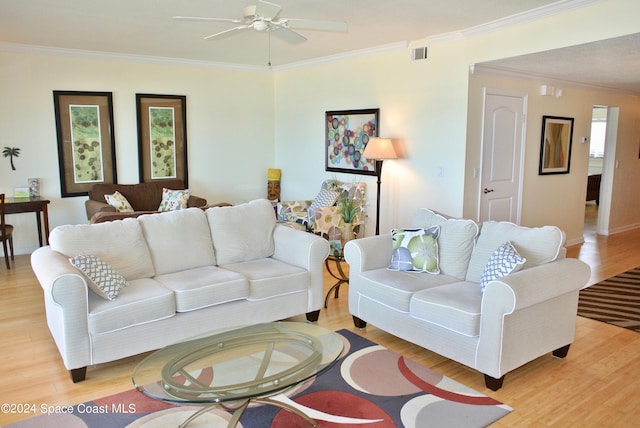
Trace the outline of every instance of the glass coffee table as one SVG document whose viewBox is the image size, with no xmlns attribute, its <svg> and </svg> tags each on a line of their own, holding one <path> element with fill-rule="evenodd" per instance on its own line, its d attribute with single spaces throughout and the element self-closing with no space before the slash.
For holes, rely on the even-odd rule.
<svg viewBox="0 0 640 428">
<path fill-rule="evenodd" d="M 203 408 L 184 421 L 183 427 L 215 406 L 234 413 L 227 427 L 234 427 L 250 403 L 259 403 L 277 406 L 294 412 L 315 426 L 315 421 L 294 407 L 272 398 L 329 369 L 339 358 L 343 350 L 343 342 L 340 335 L 313 324 L 289 322 L 276 322 L 245 327 L 213 334 L 168 346 L 153 353 L 140 362 L 132 374 L 133 385 L 142 393 L 155 399 L 180 404 L 202 404 Z"/>
</svg>

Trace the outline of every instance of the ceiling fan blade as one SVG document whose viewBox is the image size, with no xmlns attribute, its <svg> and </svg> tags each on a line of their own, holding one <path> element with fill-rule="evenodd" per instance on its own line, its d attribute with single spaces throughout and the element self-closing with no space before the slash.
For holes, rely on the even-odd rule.
<svg viewBox="0 0 640 428">
<path fill-rule="evenodd" d="M 240 23 L 243 21 L 238 19 L 218 18 L 201 17 L 179 16 L 173 16 L 173 20 L 184 21 L 189 21 L 212 22 L 221 22 Z"/>
<path fill-rule="evenodd" d="M 262 0 L 258 0 L 256 7 L 255 13 L 256 17 L 260 17 L 270 21 L 277 17 L 281 10 L 281 6 Z"/>
<path fill-rule="evenodd" d="M 346 22 L 336 21 L 323 21 L 319 20 L 297 19 L 284 19 L 280 21 L 285 27 L 294 29 L 298 29 L 317 30 L 324 31 L 347 32 L 348 27 Z"/>
<path fill-rule="evenodd" d="M 234 28 L 223 31 L 204 37 L 205 40 L 209 40 L 216 39 L 231 35 L 231 34 L 236 33 L 239 31 L 241 31 L 252 28 L 252 25 L 241 25 L 243 26 L 234 27 Z"/>
<path fill-rule="evenodd" d="M 289 43 L 294 44 L 300 43 L 306 41 L 306 37 L 305 37 L 298 33 L 285 27 L 273 27 L 270 31 L 270 33 L 279 38 Z"/>
</svg>

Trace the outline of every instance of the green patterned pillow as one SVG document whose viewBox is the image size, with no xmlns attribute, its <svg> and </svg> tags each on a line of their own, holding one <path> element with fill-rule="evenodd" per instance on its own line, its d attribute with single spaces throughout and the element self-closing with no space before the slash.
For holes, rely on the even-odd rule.
<svg viewBox="0 0 640 428">
<path fill-rule="evenodd" d="M 99 296 L 108 300 L 112 300 L 117 297 L 121 289 L 125 287 L 127 283 L 125 279 L 107 263 L 98 257 L 91 255 L 79 255 L 69 259 L 70 263 L 83 272 L 89 280 L 88 285 Z"/>
<path fill-rule="evenodd" d="M 115 207 L 118 212 L 125 213 L 129 213 L 134 212 L 134 210 L 124 195 L 117 191 L 111 195 L 104 195 L 106 202 L 111 206 Z"/>
<path fill-rule="evenodd" d="M 163 188 L 162 197 L 162 201 L 157 211 L 170 211 L 183 209 L 187 209 L 187 203 L 190 196 L 191 191 L 189 189 L 181 190 L 175 190 Z"/>
<path fill-rule="evenodd" d="M 424 272 L 434 274 L 440 274 L 438 255 L 438 238 L 440 231 L 440 226 L 434 226 L 427 229 L 393 229 L 392 234 L 393 250 L 391 262 L 388 268 L 392 270 Z"/>
</svg>

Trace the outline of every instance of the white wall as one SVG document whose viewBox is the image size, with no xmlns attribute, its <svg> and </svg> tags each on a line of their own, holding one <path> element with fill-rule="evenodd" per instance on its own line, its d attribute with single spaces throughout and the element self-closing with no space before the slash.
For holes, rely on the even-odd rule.
<svg viewBox="0 0 640 428">
<path fill-rule="evenodd" d="M 109 58 L 55 55 L 45 53 L 0 51 L 0 127 L 2 134 L 0 146 L 15 146 L 21 149 L 20 157 L 15 160 L 17 171 L 10 171 L 8 159 L 0 158 L 0 191 L 12 195 L 14 187 L 25 187 L 29 177 L 40 177 L 43 197 L 51 200 L 49 211 L 51 229 L 59 224 L 87 222 L 84 207 L 85 197 L 61 198 L 52 90 L 109 91 L 113 94 L 118 183 L 138 183 L 138 151 L 135 93 L 187 95 L 187 135 L 189 170 L 189 185 L 194 194 L 205 197 L 211 203 L 226 201 L 236 203 L 266 196 L 266 170 L 274 164 L 274 148 L 273 79 L 270 73 L 258 71 L 226 70 L 201 67 L 128 61 Z M 17 252 L 28 252 L 37 247 L 34 215 L 30 214 L 8 216 L 15 228 L 14 239 Z"/>
</svg>

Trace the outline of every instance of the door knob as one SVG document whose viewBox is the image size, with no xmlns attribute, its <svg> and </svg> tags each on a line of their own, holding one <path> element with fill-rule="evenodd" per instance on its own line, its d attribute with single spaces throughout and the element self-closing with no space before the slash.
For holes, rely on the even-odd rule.
<svg viewBox="0 0 640 428">
<path fill-rule="evenodd" d="M 494 191 L 494 189 L 490 189 L 484 188 L 484 191 L 483 189 L 484 194 L 486 194 Z"/>
</svg>

